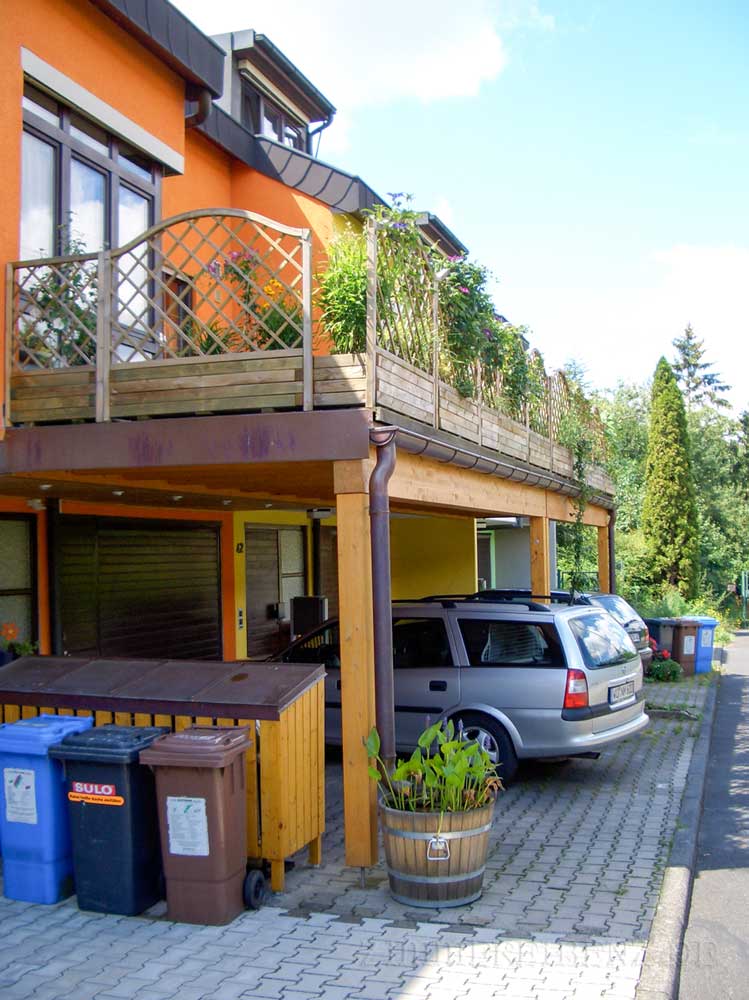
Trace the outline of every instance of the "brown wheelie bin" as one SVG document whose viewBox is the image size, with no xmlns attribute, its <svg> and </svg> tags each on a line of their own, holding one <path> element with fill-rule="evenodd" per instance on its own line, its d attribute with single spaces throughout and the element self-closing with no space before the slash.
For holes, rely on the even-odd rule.
<svg viewBox="0 0 749 1000">
<path fill-rule="evenodd" d="M 182 922 L 217 925 L 231 922 L 244 908 L 243 891 L 247 867 L 246 830 L 245 752 L 250 742 L 247 727 L 212 727 L 194 726 L 160 738 L 140 754 L 140 762 L 151 766 L 155 772 L 160 832 L 169 919 Z"/>
<path fill-rule="evenodd" d="M 672 656 L 682 667 L 684 676 L 693 676 L 695 672 L 697 652 L 697 635 L 699 624 L 693 619 L 681 617 L 674 620 L 674 635 L 672 651 Z"/>
</svg>

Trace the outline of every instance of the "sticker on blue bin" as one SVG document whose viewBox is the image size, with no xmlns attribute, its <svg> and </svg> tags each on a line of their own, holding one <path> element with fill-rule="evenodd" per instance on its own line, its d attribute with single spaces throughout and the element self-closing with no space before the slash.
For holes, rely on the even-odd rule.
<svg viewBox="0 0 749 1000">
<path fill-rule="evenodd" d="M 33 770 L 13 768 L 4 768 L 4 787 L 6 814 L 6 821 L 34 825 L 38 824 L 35 782 L 35 774 Z"/>
<path fill-rule="evenodd" d="M 166 803 L 169 853 L 174 855 L 191 856 L 209 856 L 209 847 L 206 799 L 201 797 L 167 796 Z"/>
<path fill-rule="evenodd" d="M 711 647 L 713 639 L 711 629 L 706 629 L 702 631 L 701 640 L 701 646 L 704 648 Z"/>
</svg>

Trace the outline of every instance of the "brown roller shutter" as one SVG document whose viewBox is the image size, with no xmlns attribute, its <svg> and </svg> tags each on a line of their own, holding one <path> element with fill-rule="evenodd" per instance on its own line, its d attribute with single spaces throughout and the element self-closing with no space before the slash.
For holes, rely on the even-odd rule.
<svg viewBox="0 0 749 1000">
<path fill-rule="evenodd" d="M 216 659 L 222 657 L 220 594 L 219 536 L 217 527 L 156 522 L 124 522 L 100 519 L 63 519 L 59 522 L 57 554 L 63 649 L 68 654 L 94 653 L 103 656 Z"/>
<path fill-rule="evenodd" d="M 337 617 L 339 602 L 337 543 L 337 529 L 324 525 L 321 530 L 321 537 L 320 541 L 321 549 L 320 561 L 321 571 L 321 578 L 320 595 L 328 597 L 328 617 Z"/>
</svg>

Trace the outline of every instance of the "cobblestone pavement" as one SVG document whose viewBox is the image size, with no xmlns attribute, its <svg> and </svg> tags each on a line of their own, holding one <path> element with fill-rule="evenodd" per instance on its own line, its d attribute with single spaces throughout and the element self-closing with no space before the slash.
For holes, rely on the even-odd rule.
<svg viewBox="0 0 749 1000">
<path fill-rule="evenodd" d="M 157 914 L 131 919 L 80 912 L 72 900 L 49 908 L 0 899 L 0 997 L 4 1000 L 107 1000 L 133 997 L 139 1000 L 247 1000 L 267 997 L 282 1000 L 411 1000 L 488 1000 L 495 997 L 585 1000 L 590 997 L 633 998 L 699 721 L 658 717 L 645 732 L 603 753 L 599 760 L 524 766 L 521 779 L 500 798 L 495 817 L 483 897 L 474 904 L 453 910 L 411 910 L 391 900 L 382 865 L 369 871 L 362 889 L 359 872 L 343 866 L 339 764 L 328 762 L 329 805 L 323 867 L 312 869 L 300 857 L 287 878 L 287 891 L 257 913 L 246 913 L 224 929 L 173 924 Z M 703 683 L 649 686 L 648 701 L 665 706 L 684 705 L 699 716 L 707 689 Z"/>
</svg>

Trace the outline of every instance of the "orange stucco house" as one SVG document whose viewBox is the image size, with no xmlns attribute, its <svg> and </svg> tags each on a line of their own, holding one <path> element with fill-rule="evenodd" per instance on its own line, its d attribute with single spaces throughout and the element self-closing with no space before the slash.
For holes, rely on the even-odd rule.
<svg viewBox="0 0 749 1000">
<path fill-rule="evenodd" d="M 0 614 L 45 653 L 241 659 L 277 650 L 294 596 L 323 593 L 340 618 L 347 857 L 350 864 L 371 864 L 376 852 L 375 802 L 362 741 L 375 717 L 369 493 L 372 469 L 382 446 L 396 449 L 389 485 L 392 595 L 399 598 L 476 589 L 476 517 L 529 517 L 531 578 L 538 593 L 549 588 L 549 523 L 573 518 L 574 484 L 569 454 L 549 435 L 517 422 L 441 384 L 438 368 L 424 372 L 380 342 L 375 293 L 370 294 L 366 351 L 337 354 L 319 319 L 314 283 L 343 220 L 360 229 L 378 197 L 364 182 L 315 158 L 316 135 L 332 118 L 334 107 L 267 39 L 250 31 L 209 39 L 165 0 L 6 0 L 0 39 L 0 137 L 5 153 L 0 253 L 7 277 L 0 288 L 3 309 L 0 453 Z M 598 529 L 601 583 L 608 590 L 611 483 L 597 470 L 585 521 Z M 452 255 L 466 250 L 437 218 L 422 216 L 424 240 Z"/>
</svg>

